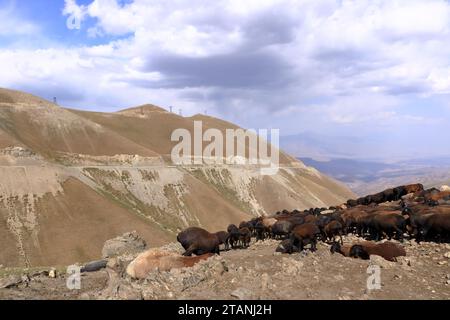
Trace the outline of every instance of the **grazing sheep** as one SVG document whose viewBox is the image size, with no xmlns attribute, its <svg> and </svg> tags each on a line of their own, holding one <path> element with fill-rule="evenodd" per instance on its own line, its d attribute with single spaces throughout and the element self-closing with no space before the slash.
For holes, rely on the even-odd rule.
<svg viewBox="0 0 450 320">
<path fill-rule="evenodd" d="M 335 237 L 339 236 L 340 240 L 340 243 L 343 244 L 342 234 L 343 232 L 343 225 L 339 222 L 335 220 L 327 224 L 324 228 L 324 232 L 326 239 L 323 240 L 329 239 L 328 240 L 330 241 L 335 242 Z"/>
<path fill-rule="evenodd" d="M 251 232 L 248 227 L 244 227 L 239 229 L 239 239 L 242 248 L 248 248 L 250 244 L 251 240 Z"/>
<path fill-rule="evenodd" d="M 374 238 L 378 241 L 384 233 L 390 240 L 395 234 L 395 235 L 398 240 L 403 241 L 403 234 L 406 229 L 406 221 L 402 216 L 400 212 L 396 213 L 386 212 L 386 214 L 380 213 L 373 215 L 370 220 L 369 227 L 373 232 Z"/>
<path fill-rule="evenodd" d="M 450 207 L 442 206 L 432 208 L 421 205 L 415 205 L 417 206 L 404 208 L 402 214 L 407 217 L 406 222 L 411 235 L 416 238 L 417 242 L 425 240 L 450 241 Z"/>
<path fill-rule="evenodd" d="M 310 223 L 304 223 L 306 224 L 296 226 L 292 231 L 290 238 L 292 242 L 292 245 L 297 247 L 299 251 L 303 251 L 305 245 L 310 244 L 310 250 L 313 252 L 317 250 L 316 246 L 317 242 L 317 238 L 320 237 L 320 231 L 318 227 L 314 224 Z"/>
<path fill-rule="evenodd" d="M 240 223 L 239 228 L 239 229 L 243 228 L 247 228 L 251 231 L 249 232 L 253 232 L 254 226 L 252 222 L 248 221 L 244 221 Z"/>
<path fill-rule="evenodd" d="M 429 213 L 431 214 L 422 215 L 418 217 L 414 214 L 410 216 L 410 220 L 413 227 L 417 228 L 419 232 L 417 235 L 419 239 L 429 240 L 434 239 L 439 242 L 446 241 L 450 241 L 450 214 L 444 213 Z"/>
<path fill-rule="evenodd" d="M 219 240 L 219 245 L 221 245 L 223 244 L 225 248 L 223 249 L 228 250 L 229 250 L 229 233 L 225 231 L 220 231 L 215 233 Z"/>
<path fill-rule="evenodd" d="M 273 225 L 271 230 L 273 239 L 278 237 L 283 238 L 287 237 L 290 233 L 294 226 L 294 225 L 291 221 L 287 220 L 280 220 L 282 221 L 278 221 Z"/>
<path fill-rule="evenodd" d="M 258 221 L 255 226 L 256 241 L 263 240 L 265 239 L 269 231 L 269 229 L 265 227 L 262 221 Z"/>
<path fill-rule="evenodd" d="M 239 245 L 239 241 L 240 235 L 239 230 L 237 226 L 233 224 L 232 224 L 228 226 L 227 230 L 229 234 L 228 241 L 231 248 L 235 249 Z"/>
<path fill-rule="evenodd" d="M 318 221 L 318 217 L 314 215 L 306 215 L 304 219 L 304 223 L 314 224 Z"/>
</svg>

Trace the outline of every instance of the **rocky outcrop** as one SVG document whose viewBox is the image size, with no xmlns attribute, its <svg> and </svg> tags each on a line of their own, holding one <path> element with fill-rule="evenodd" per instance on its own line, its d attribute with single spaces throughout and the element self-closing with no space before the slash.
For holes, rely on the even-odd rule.
<svg viewBox="0 0 450 320">
<path fill-rule="evenodd" d="M 126 233 L 113 239 L 106 241 L 102 250 L 102 258 L 110 258 L 126 254 L 131 254 L 141 252 L 147 248 L 146 242 L 138 235 L 136 231 Z"/>
</svg>

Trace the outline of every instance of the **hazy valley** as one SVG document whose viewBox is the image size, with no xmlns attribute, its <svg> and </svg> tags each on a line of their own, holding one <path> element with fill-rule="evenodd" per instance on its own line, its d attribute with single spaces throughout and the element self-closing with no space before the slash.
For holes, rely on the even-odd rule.
<svg viewBox="0 0 450 320">
<path fill-rule="evenodd" d="M 441 157 L 439 158 L 434 158 L 392 162 L 382 162 L 347 159 L 344 158 L 318 161 L 310 158 L 299 158 L 302 162 L 309 166 L 313 166 L 320 171 L 344 183 L 352 189 L 352 191 L 359 195 L 364 195 L 378 192 L 385 189 L 399 185 L 419 182 L 423 184 L 427 187 L 437 187 L 450 184 L 450 158 Z"/>
</svg>

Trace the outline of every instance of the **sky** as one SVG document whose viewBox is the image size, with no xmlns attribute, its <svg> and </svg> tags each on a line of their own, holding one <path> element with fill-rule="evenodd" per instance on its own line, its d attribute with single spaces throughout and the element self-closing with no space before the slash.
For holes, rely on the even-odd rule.
<svg viewBox="0 0 450 320">
<path fill-rule="evenodd" d="M 314 154 L 373 159 L 393 159 L 450 155 L 450 2 L 442 0 L 367 1 L 299 0 L 192 0 L 188 1 L 122 0 L 0 0 L 0 86 L 29 92 L 51 100 L 55 95 L 61 105 L 86 110 L 113 111 L 150 102 L 167 109 L 171 106 L 187 115 L 206 112 L 248 128 L 261 129 L 279 128 L 281 136 L 289 136 L 288 150 L 301 157 Z"/>
</svg>

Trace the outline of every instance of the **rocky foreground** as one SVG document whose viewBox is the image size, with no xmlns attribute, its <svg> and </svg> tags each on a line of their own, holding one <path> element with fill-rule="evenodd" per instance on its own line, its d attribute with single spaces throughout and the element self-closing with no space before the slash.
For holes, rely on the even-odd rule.
<svg viewBox="0 0 450 320">
<path fill-rule="evenodd" d="M 174 269 L 170 271 L 153 271 L 143 280 L 132 280 L 125 272 L 127 265 L 137 256 L 137 252 L 122 253 L 116 257 L 107 259 L 107 267 L 98 271 L 81 273 L 81 290 L 69 290 L 66 285 L 68 275 L 63 268 L 14 269 L 0 268 L 0 299 L 184 299 L 336 299 L 340 300 L 355 299 L 450 299 L 450 244 L 424 243 L 417 244 L 414 240 L 403 242 L 408 256 L 399 258 L 397 262 L 390 262 L 376 256 L 371 256 L 371 261 L 349 258 L 329 252 L 329 246 L 323 243 L 318 244 L 318 251 L 314 253 L 306 252 L 287 255 L 274 253 L 279 241 L 266 240 L 251 244 L 249 249 L 227 251 L 201 262 L 190 268 Z M 381 290 L 367 290 L 368 273 L 367 268 L 371 263 L 381 266 Z M 176 242 L 160 249 L 176 253 L 183 253 L 182 248 Z M 103 251 L 104 256 L 112 255 L 110 251 L 116 249 L 114 243 Z M 359 239 L 353 236 L 344 237 L 344 242 L 353 242 Z M 137 247 L 141 247 L 143 243 L 137 242 Z"/>
</svg>

